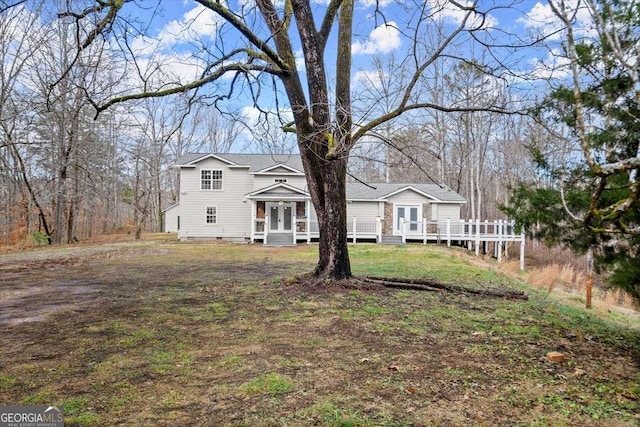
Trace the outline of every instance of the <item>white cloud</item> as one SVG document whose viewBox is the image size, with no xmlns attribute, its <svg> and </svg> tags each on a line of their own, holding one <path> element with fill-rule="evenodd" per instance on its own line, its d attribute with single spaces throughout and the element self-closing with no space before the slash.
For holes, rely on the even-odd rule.
<svg viewBox="0 0 640 427">
<path fill-rule="evenodd" d="M 155 36 L 139 36 L 132 41 L 131 48 L 142 74 L 148 77 L 153 75 L 152 80 L 160 84 L 171 83 L 185 83 L 198 77 L 204 68 L 204 61 L 190 54 L 191 48 L 182 49 L 184 44 L 191 43 L 201 43 L 206 44 L 208 40 L 215 38 L 218 28 L 219 18 L 210 10 L 202 6 L 196 6 L 183 14 L 180 18 L 169 21 L 159 30 Z"/>
<path fill-rule="evenodd" d="M 365 87 L 376 89 L 382 87 L 383 83 L 383 79 L 385 79 L 389 76 L 384 72 L 379 70 L 359 70 L 354 74 L 353 78 L 353 82 L 361 85 Z"/>
<path fill-rule="evenodd" d="M 220 18 L 210 10 L 199 5 L 186 12 L 178 19 L 170 21 L 159 31 L 155 37 L 141 36 L 134 39 L 131 46 L 134 54 L 141 55 L 152 55 L 158 52 L 163 51 L 167 53 L 174 52 L 176 48 L 183 44 L 191 42 L 199 42 L 208 39 L 214 39 L 216 35 Z"/>
<path fill-rule="evenodd" d="M 204 6 L 198 5 L 184 14 L 181 19 L 170 21 L 160 32 L 158 37 L 163 45 L 167 46 L 207 38 L 215 37 L 220 19 L 214 12 Z"/>
<path fill-rule="evenodd" d="M 526 28 L 536 33 L 536 35 L 555 41 L 561 40 L 564 36 L 564 25 L 561 20 L 557 17 L 548 3 L 543 4 L 538 2 L 525 15 L 525 17 L 517 19 L 517 22 L 521 24 Z M 568 0 L 566 3 L 566 9 L 571 15 L 578 7 L 575 19 L 576 24 L 574 28 L 578 35 L 590 36 L 592 30 L 592 20 L 586 7 L 581 4 L 576 0 Z"/>
<path fill-rule="evenodd" d="M 526 72 L 528 78 L 543 79 L 562 79 L 567 78 L 570 74 L 570 62 L 568 58 L 557 49 L 552 49 L 545 58 L 535 59 L 531 61 L 532 69 Z"/>
<path fill-rule="evenodd" d="M 352 44 L 352 54 L 367 54 L 388 53 L 400 47 L 401 43 L 400 33 L 395 22 L 389 21 L 388 23 L 380 25 L 371 31 L 368 40 L 363 42 L 357 41 Z"/>
<path fill-rule="evenodd" d="M 304 54 L 302 49 L 300 49 L 296 51 L 295 50 L 294 54 L 297 72 L 303 72 L 305 69 L 305 63 Z"/>
<path fill-rule="evenodd" d="M 358 0 L 358 4 L 366 8 L 367 7 L 375 6 L 379 8 L 382 8 L 387 6 L 393 2 L 393 0 Z"/>
<path fill-rule="evenodd" d="M 498 20 L 492 14 L 480 14 L 473 12 L 469 16 L 469 10 L 465 9 L 473 7 L 474 2 L 470 1 L 460 1 L 455 4 L 447 0 L 425 0 L 435 18 L 457 25 L 461 25 L 466 18 L 465 28 L 480 28 L 486 29 L 498 27 Z M 463 6 L 463 8 L 456 5 L 457 4 Z"/>
</svg>

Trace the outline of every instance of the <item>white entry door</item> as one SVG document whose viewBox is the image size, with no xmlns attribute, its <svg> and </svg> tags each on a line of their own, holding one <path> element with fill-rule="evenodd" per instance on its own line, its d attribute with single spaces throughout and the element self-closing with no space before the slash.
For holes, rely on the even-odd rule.
<svg viewBox="0 0 640 427">
<path fill-rule="evenodd" d="M 421 233 L 421 228 L 419 223 L 421 211 L 421 206 L 399 205 L 395 205 L 394 232 L 397 234 L 402 234 L 402 227 L 404 223 L 408 223 L 405 229 L 408 234 L 417 234 Z"/>
<path fill-rule="evenodd" d="M 269 220 L 269 232 L 292 232 L 292 203 L 285 203 L 281 204 L 268 202 L 266 206 L 268 210 Z"/>
</svg>

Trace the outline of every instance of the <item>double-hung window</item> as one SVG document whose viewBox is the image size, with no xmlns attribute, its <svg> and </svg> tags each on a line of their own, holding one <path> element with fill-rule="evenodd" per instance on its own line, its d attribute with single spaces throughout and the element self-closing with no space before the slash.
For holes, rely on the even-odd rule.
<svg viewBox="0 0 640 427">
<path fill-rule="evenodd" d="M 206 224 L 217 224 L 218 214 L 217 207 L 213 206 L 211 207 L 206 207 L 206 216 L 205 214 L 206 221 L 205 219 Z"/>
<path fill-rule="evenodd" d="M 222 190 L 223 178 L 223 170 L 201 170 L 201 190 Z"/>
</svg>

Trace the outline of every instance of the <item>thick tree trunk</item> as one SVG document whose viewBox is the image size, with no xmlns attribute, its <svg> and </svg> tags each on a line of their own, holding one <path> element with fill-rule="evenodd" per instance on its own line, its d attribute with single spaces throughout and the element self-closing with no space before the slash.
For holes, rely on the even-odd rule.
<svg viewBox="0 0 640 427">
<path fill-rule="evenodd" d="M 303 151 L 303 159 L 311 196 L 318 220 L 320 234 L 319 239 L 319 260 L 314 273 L 318 279 L 338 280 L 348 278 L 352 276 L 348 252 L 347 226 L 346 179 L 346 173 L 347 159 L 324 160 L 313 153 Z"/>
</svg>

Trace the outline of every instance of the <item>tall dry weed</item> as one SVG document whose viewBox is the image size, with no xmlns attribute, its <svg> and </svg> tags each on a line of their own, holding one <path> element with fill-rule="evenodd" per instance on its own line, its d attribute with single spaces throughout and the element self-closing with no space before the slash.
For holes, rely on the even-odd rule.
<svg viewBox="0 0 640 427">
<path fill-rule="evenodd" d="M 549 293 L 557 287 L 565 291 L 571 292 L 575 292 L 580 289 L 585 279 L 583 272 L 578 272 L 571 264 L 557 264 L 553 263 L 543 267 L 532 268 L 529 272 L 526 281 L 534 287 L 542 289 L 547 289 Z"/>
</svg>

